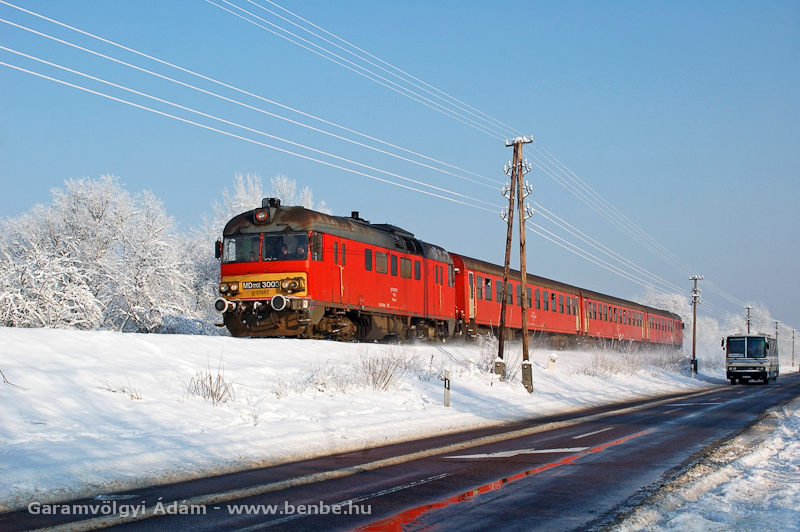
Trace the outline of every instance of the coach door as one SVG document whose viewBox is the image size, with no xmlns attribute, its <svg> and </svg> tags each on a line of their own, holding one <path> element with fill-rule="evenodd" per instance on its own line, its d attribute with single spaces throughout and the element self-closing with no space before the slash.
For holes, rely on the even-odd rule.
<svg viewBox="0 0 800 532">
<path fill-rule="evenodd" d="M 469 317 L 473 320 L 476 316 L 476 310 L 477 305 L 475 295 L 475 281 L 473 272 L 469 272 L 468 277 L 468 299 Z"/>
</svg>

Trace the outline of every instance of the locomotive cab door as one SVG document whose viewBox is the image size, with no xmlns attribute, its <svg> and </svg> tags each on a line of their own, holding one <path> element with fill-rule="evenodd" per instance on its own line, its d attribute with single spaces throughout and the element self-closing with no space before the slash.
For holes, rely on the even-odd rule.
<svg viewBox="0 0 800 532">
<path fill-rule="evenodd" d="M 346 244 L 336 237 L 330 236 L 332 242 L 330 248 L 333 265 L 331 269 L 331 301 L 335 303 L 341 303 L 346 302 L 344 275 L 346 263 Z"/>
</svg>

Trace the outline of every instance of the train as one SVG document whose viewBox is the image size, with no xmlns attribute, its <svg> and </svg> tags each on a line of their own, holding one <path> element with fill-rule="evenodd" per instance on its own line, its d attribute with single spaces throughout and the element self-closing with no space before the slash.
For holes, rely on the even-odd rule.
<svg viewBox="0 0 800 532">
<path fill-rule="evenodd" d="M 503 292 L 503 267 L 448 251 L 443 247 L 417 239 L 413 233 L 391 224 L 369 223 L 355 211 L 349 216 L 333 216 L 299 206 L 283 206 L 278 198 L 263 198 L 261 207 L 235 216 L 224 227 L 222 237 L 215 242 L 215 257 L 220 260 L 219 295 L 213 306 L 222 314 L 222 323 L 234 337 L 287 337 L 357 341 L 474 339 L 481 335 L 497 335 L 502 302 L 506 296 L 506 339 L 522 338 L 522 297 L 526 297 L 528 335 L 555 348 L 628 342 L 681 349 L 683 342 L 683 323 L 677 314 L 530 274 L 523 288 L 519 271 L 511 269 L 507 292 Z"/>
</svg>

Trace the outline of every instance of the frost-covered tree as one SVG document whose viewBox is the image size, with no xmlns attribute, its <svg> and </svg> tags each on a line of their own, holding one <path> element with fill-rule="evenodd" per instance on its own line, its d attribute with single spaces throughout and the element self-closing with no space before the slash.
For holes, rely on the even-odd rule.
<svg viewBox="0 0 800 532">
<path fill-rule="evenodd" d="M 183 249 L 185 240 L 176 230 L 174 221 L 167 216 L 160 201 L 148 192 L 130 196 L 114 176 L 104 176 L 99 179 L 74 179 L 66 181 L 65 188 L 52 190 L 53 200 L 49 206 L 36 206 L 29 213 L 2 222 L 0 246 L 0 318 L 4 325 L 25 327 L 98 328 L 126 331 L 161 332 L 167 327 L 165 317 L 174 326 L 177 319 L 191 318 L 189 287 L 191 283 Z"/>
<path fill-rule="evenodd" d="M 692 316 L 692 311 L 688 296 L 680 293 L 658 293 L 651 287 L 647 287 L 644 293 L 638 296 L 633 297 L 634 301 L 643 305 L 671 312 L 680 316 L 684 322 L 690 321 Z"/>
</svg>

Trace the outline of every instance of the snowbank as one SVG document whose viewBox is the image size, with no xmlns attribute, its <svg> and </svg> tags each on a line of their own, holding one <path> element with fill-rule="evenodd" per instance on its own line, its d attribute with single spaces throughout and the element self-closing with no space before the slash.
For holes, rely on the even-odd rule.
<svg viewBox="0 0 800 532">
<path fill-rule="evenodd" d="M 722 368 L 713 370 L 697 381 L 675 372 L 656 371 L 651 367 L 608 368 L 608 353 L 559 352 L 555 375 L 545 371 L 550 350 L 532 351 L 535 394 L 527 394 L 517 377 L 504 383 L 487 371 L 496 355 L 491 346 L 455 344 L 403 346 L 316 341 L 237 339 L 226 337 L 127 334 L 103 332 L 0 328 L 0 368 L 9 382 L 0 384 L 0 512 L 22 507 L 35 498 L 43 503 L 266 465 L 368 446 L 544 415 L 633 398 L 725 382 Z M 200 382 L 217 386 L 223 401 L 218 404 L 188 392 Z M 443 407 L 443 369 L 451 370 L 451 408 Z M 511 345 L 508 368 L 519 371 L 519 346 Z M 387 360 L 401 361 L 387 366 Z"/>
</svg>

